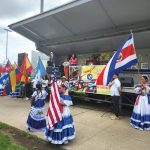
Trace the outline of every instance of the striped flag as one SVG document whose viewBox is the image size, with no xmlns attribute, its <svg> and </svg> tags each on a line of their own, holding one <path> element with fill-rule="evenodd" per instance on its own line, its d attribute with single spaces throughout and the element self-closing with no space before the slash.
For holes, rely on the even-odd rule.
<svg viewBox="0 0 150 150">
<path fill-rule="evenodd" d="M 10 61 L 8 59 L 7 62 L 4 68 L 3 69 L 3 73 L 10 73 L 11 69 L 12 71 L 12 66 Z"/>
<path fill-rule="evenodd" d="M 50 96 L 50 100 L 48 109 L 47 113 L 48 121 L 48 128 L 51 128 L 53 125 L 62 120 L 62 114 L 63 108 L 61 104 L 60 103 L 60 95 L 58 89 L 56 74 L 56 70 L 53 66 L 52 70 L 52 74 L 51 76 L 52 80 L 51 89 Z"/>
<path fill-rule="evenodd" d="M 25 53 L 24 58 L 20 67 L 21 77 L 21 82 L 28 82 L 28 77 L 31 72 L 33 69 L 33 68 L 27 54 L 26 55 Z"/>
<path fill-rule="evenodd" d="M 46 75 L 46 71 L 42 62 L 40 58 L 39 56 L 39 58 L 36 70 L 36 74 L 35 79 L 38 81 L 39 80 Z"/>
<path fill-rule="evenodd" d="M 25 54 L 24 58 L 20 67 L 20 71 L 21 73 L 25 73 L 25 75 L 29 75 L 33 69 L 33 68 L 27 54 Z"/>
<path fill-rule="evenodd" d="M 15 67 L 15 63 L 12 67 L 12 69 L 10 73 L 10 80 L 11 84 L 12 92 L 15 92 L 16 86 L 16 78 Z"/>
<path fill-rule="evenodd" d="M 135 50 L 134 45 L 133 35 L 131 34 L 128 38 L 128 39 L 124 41 L 124 42 L 121 46 L 116 52 L 105 67 L 102 71 L 98 77 L 97 81 L 96 82 L 97 85 L 108 85 L 108 84 L 111 80 L 113 75 L 119 73 L 125 69 L 126 69 L 137 63 L 137 58 Z"/>
</svg>

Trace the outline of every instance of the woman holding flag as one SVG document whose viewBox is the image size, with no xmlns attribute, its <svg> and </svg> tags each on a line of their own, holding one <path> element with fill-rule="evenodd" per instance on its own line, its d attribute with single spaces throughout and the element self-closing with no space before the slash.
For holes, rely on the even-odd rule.
<svg viewBox="0 0 150 150">
<path fill-rule="evenodd" d="M 147 84 L 148 80 L 148 77 L 144 75 L 143 75 L 140 80 L 140 84 L 139 84 L 135 87 L 135 91 L 138 95 L 136 100 L 135 103 L 133 111 L 130 122 L 131 126 L 132 126 L 137 129 L 142 130 L 150 130 L 150 95 L 149 97 L 150 91 L 150 85 Z"/>
<path fill-rule="evenodd" d="M 64 84 L 63 84 L 59 87 L 60 97 L 60 102 L 63 107 L 62 118 L 62 120 L 55 124 L 50 128 L 46 128 L 45 136 L 47 140 L 51 142 L 53 144 L 67 144 L 69 140 L 71 140 L 75 138 L 75 131 L 74 126 L 73 119 L 68 106 L 71 106 L 73 104 L 71 98 L 66 91 L 68 89 L 68 85 Z"/>
</svg>

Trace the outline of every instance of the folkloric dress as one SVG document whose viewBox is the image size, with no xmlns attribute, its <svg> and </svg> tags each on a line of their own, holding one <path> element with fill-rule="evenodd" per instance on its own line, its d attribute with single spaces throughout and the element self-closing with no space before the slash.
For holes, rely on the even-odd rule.
<svg viewBox="0 0 150 150">
<path fill-rule="evenodd" d="M 146 85 L 146 90 L 142 89 L 143 88 L 139 85 L 138 84 L 135 88 L 135 91 L 138 95 L 136 99 L 136 100 L 133 111 L 131 118 L 130 124 L 135 128 L 141 130 L 150 130 L 150 94 L 149 96 L 150 92 L 150 86 L 148 85 Z"/>
<path fill-rule="evenodd" d="M 45 101 L 48 94 L 45 90 L 42 90 L 42 91 L 38 93 L 38 91 L 35 91 L 32 96 L 33 97 L 35 97 L 35 100 L 32 107 L 27 120 L 27 129 L 31 131 L 45 131 L 46 126 L 45 111 Z"/>
<path fill-rule="evenodd" d="M 70 140 L 74 139 L 75 137 L 75 131 L 74 126 L 73 119 L 68 106 L 70 106 L 73 104 L 70 96 L 68 95 L 60 94 L 61 101 L 63 101 L 67 106 L 63 106 L 62 120 L 54 125 L 54 126 L 49 129 L 50 128 L 46 128 L 45 137 L 47 140 L 54 144 L 61 144 L 66 143 Z"/>
</svg>

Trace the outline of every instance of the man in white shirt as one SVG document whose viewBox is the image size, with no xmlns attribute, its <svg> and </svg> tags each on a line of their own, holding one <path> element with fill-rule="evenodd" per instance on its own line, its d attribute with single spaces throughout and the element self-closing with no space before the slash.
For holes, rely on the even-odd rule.
<svg viewBox="0 0 150 150">
<path fill-rule="evenodd" d="M 121 83 L 118 78 L 118 74 L 114 74 L 112 80 L 109 84 L 110 92 L 110 94 L 112 98 L 112 103 L 113 111 L 115 115 L 116 116 L 112 116 L 111 119 L 115 120 L 113 119 L 119 119 L 119 102 L 121 91 Z"/>
</svg>

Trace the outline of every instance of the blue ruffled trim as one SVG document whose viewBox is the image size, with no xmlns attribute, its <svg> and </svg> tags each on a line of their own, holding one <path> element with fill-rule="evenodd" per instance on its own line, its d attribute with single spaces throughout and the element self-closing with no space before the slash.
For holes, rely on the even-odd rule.
<svg viewBox="0 0 150 150">
<path fill-rule="evenodd" d="M 27 125 L 30 129 L 32 131 L 37 130 L 35 131 L 40 130 L 42 130 L 46 128 L 46 119 L 44 119 L 39 121 L 35 120 L 32 118 L 31 117 L 29 114 L 27 121 Z"/>
<path fill-rule="evenodd" d="M 137 122 L 131 119 L 130 123 L 131 125 L 132 126 L 137 129 L 144 130 L 150 130 L 150 124 L 145 124 L 147 123 L 141 124 L 141 122 Z"/>
<path fill-rule="evenodd" d="M 141 115 L 134 112 L 133 111 L 131 118 L 130 124 L 135 128 L 142 130 L 150 130 L 150 115 L 145 115 L 141 116 Z"/>
<path fill-rule="evenodd" d="M 63 120 L 54 125 L 51 129 L 47 128 L 46 129 L 45 136 L 47 140 L 54 144 L 61 144 L 65 142 L 66 141 L 71 140 L 75 138 L 75 131 L 73 123 L 73 119 L 72 116 L 68 116 L 70 117 L 66 117 L 62 119 Z"/>
<path fill-rule="evenodd" d="M 38 129 L 33 128 L 27 124 L 26 125 L 27 130 L 29 130 L 31 132 L 45 132 L 46 128 L 46 127 Z"/>
<path fill-rule="evenodd" d="M 73 119 L 71 115 L 70 116 L 64 117 L 63 116 L 62 120 L 53 126 L 54 129 L 62 129 L 64 126 L 73 124 Z"/>
<path fill-rule="evenodd" d="M 54 144 L 62 144 L 66 141 L 71 140 L 75 138 L 75 131 L 74 127 L 72 128 L 67 128 L 63 130 L 61 131 L 63 132 L 54 132 L 54 130 L 48 130 L 50 129 L 46 128 L 45 136 L 47 140 Z"/>
<path fill-rule="evenodd" d="M 75 132 L 74 128 L 69 128 L 65 129 L 61 132 L 53 132 L 53 130 L 48 130 L 46 127 L 45 137 L 47 140 L 54 144 L 62 144 L 66 141 L 67 141 L 71 140 L 75 138 Z"/>
<path fill-rule="evenodd" d="M 149 115 L 147 114 L 146 114 L 142 116 L 140 115 L 142 114 L 138 114 L 134 112 L 133 111 L 131 118 L 132 118 L 138 121 L 139 122 L 149 122 L 150 124 L 150 113 Z"/>
<path fill-rule="evenodd" d="M 60 97 L 65 100 L 72 101 L 72 99 L 70 95 L 68 95 L 60 94 Z"/>
</svg>

